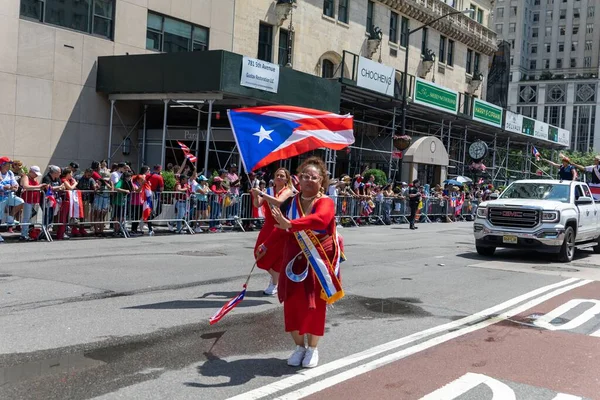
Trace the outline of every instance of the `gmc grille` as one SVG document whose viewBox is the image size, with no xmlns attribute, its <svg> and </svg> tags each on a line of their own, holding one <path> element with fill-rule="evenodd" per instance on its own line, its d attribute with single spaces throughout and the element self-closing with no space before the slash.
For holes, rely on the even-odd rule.
<svg viewBox="0 0 600 400">
<path fill-rule="evenodd" d="M 535 210 L 528 210 L 508 208 L 490 208 L 489 213 L 489 220 L 492 225 L 498 226 L 520 228 L 532 228 L 538 225 L 540 216 L 539 215 L 539 211 Z"/>
</svg>

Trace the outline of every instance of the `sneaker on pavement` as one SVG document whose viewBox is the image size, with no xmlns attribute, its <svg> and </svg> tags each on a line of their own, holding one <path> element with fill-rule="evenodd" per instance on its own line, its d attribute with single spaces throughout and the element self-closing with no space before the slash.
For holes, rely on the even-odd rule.
<svg viewBox="0 0 600 400">
<path fill-rule="evenodd" d="M 2 236 L 0 236 L 0 243 L 4 243 L 4 240 Z"/>
<path fill-rule="evenodd" d="M 304 358 L 305 358 L 306 348 L 302 346 L 297 345 L 296 349 L 288 359 L 286 363 L 290 366 L 297 367 L 301 365 L 302 365 Z"/>
<path fill-rule="evenodd" d="M 155 235 L 154 231 L 149 231 L 148 236 L 154 236 Z"/>
<path fill-rule="evenodd" d="M 203 231 L 200 227 L 196 227 L 194 230 L 195 233 L 202 233 Z"/>
<path fill-rule="evenodd" d="M 266 289 L 265 289 L 263 293 L 266 295 L 271 296 L 273 296 L 277 294 L 277 285 L 272 283 L 272 280 Z"/>
<path fill-rule="evenodd" d="M 302 366 L 306 368 L 312 368 L 317 366 L 319 361 L 318 348 L 309 347 L 306 350 L 305 354 L 302 361 Z"/>
</svg>

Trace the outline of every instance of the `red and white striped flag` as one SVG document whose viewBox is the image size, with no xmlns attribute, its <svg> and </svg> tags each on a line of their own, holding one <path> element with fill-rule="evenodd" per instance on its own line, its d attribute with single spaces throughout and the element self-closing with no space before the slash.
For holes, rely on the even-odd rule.
<svg viewBox="0 0 600 400">
<path fill-rule="evenodd" d="M 245 284 L 242 291 L 235 297 L 229 301 L 211 317 L 209 321 L 210 325 L 212 325 L 218 322 L 228 313 L 240 303 L 244 299 L 246 292 L 247 284 Z"/>
<path fill-rule="evenodd" d="M 181 142 L 177 141 L 177 142 L 180 147 L 184 152 L 185 153 L 189 153 L 191 151 L 189 147 Z"/>
</svg>

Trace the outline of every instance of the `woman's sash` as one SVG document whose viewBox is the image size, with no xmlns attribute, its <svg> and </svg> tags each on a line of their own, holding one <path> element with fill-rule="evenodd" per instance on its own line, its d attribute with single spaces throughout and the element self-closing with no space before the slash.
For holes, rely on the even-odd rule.
<svg viewBox="0 0 600 400">
<path fill-rule="evenodd" d="M 333 220 L 334 228 L 334 233 L 333 237 L 334 253 L 333 262 L 328 257 L 321 243 L 313 230 L 305 230 L 293 233 L 296 240 L 321 286 L 321 298 L 330 305 L 345 296 L 339 278 L 339 264 L 341 255 L 337 233 L 335 229 L 335 220 Z M 304 215 L 301 208 L 299 196 L 296 196 L 291 202 L 287 215 L 288 219 L 293 220 L 303 217 Z M 326 232 L 316 231 L 318 233 L 324 233 Z"/>
</svg>

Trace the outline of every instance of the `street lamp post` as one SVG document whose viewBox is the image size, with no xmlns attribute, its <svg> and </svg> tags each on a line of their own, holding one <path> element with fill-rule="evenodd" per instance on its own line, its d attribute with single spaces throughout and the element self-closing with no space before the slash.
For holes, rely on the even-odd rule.
<svg viewBox="0 0 600 400">
<path fill-rule="evenodd" d="M 466 13 L 473 14 L 474 10 L 470 9 L 468 10 L 451 12 L 441 16 L 415 29 L 408 31 L 406 38 L 406 44 L 405 57 L 403 77 L 402 88 L 402 104 L 401 123 L 401 127 L 400 131 L 402 136 L 406 135 L 406 120 L 407 104 L 408 66 L 409 56 L 410 40 L 410 36 L 414 33 L 421 30 L 426 27 L 430 26 L 436 22 L 440 20 L 449 16 L 454 15 Z"/>
</svg>

